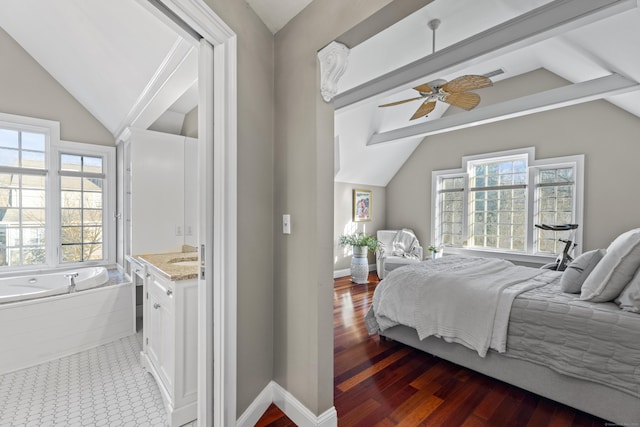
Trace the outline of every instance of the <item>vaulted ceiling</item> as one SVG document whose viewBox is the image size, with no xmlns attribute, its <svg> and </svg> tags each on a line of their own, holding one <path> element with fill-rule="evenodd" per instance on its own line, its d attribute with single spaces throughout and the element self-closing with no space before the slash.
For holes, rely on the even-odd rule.
<svg viewBox="0 0 640 427">
<path fill-rule="evenodd" d="M 470 0 L 445 1 L 437 0 L 350 51 L 347 70 L 338 84 L 338 94 L 333 103 L 337 106 L 335 127 L 336 137 L 336 181 L 360 184 L 386 186 L 415 149 L 428 135 L 586 101 L 603 98 L 640 118 L 640 57 L 634 53 L 640 45 L 640 12 L 637 1 L 511 0 L 493 0 L 487 3 Z M 484 74 L 500 69 L 504 72 L 491 78 L 497 85 L 479 90 L 479 94 L 500 90 L 499 82 L 541 68 L 564 78 L 568 83 L 565 88 L 496 105 L 482 104 L 468 112 L 439 102 L 435 110 L 426 117 L 413 121 L 409 120 L 421 100 L 383 109 L 377 105 L 418 96 L 412 87 L 439 79 L 450 80 L 463 74 Z M 436 18 L 442 20 L 436 35 L 436 54 L 431 55 L 433 32 L 428 26 L 429 21 Z M 505 40 L 496 43 L 496 49 L 486 54 L 480 54 L 497 34 Z M 544 27 L 560 15 L 568 21 L 550 29 Z M 472 47 L 479 52 L 463 60 L 460 53 Z M 517 31 L 524 32 L 530 29 L 533 36 L 520 40 Z M 500 32 L 511 20 L 517 20 L 513 28 Z M 397 77 L 412 74 L 416 79 Z M 583 12 L 589 7 L 594 9 L 588 13 Z"/>
<path fill-rule="evenodd" d="M 193 40 L 186 39 L 161 22 L 153 13 L 153 7 L 145 1 L 121 0 L 98 1 L 76 0 L 49 1 L 45 0 L 3 0 L 1 5 L 0 26 L 22 46 L 34 59 L 116 137 L 129 125 L 147 129 L 165 114 L 169 120 L 174 122 L 196 106 L 197 98 L 197 54 Z M 180 125 L 168 126 L 171 130 L 180 132 Z"/>
</svg>

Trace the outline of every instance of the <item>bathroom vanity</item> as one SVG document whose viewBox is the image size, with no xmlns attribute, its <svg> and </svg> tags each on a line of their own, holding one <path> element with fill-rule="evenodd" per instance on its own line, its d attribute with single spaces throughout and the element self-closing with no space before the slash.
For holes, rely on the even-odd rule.
<svg viewBox="0 0 640 427">
<path fill-rule="evenodd" d="M 141 364 L 155 379 L 160 389 L 167 412 L 168 423 L 169 427 L 176 427 L 197 419 L 197 286 L 198 268 L 197 253 L 176 253 L 141 255 L 136 257 L 146 268 L 146 276 L 143 282 L 143 345 L 141 355 Z"/>
</svg>

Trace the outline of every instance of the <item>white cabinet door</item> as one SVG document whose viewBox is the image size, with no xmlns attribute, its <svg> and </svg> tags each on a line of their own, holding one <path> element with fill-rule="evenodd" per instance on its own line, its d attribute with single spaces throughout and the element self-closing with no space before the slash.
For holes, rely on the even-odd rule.
<svg viewBox="0 0 640 427">
<path fill-rule="evenodd" d="M 175 324 L 174 317 L 174 309 L 173 290 L 168 286 L 156 277 L 152 275 L 149 285 L 149 297 L 147 313 L 149 318 L 144 327 L 150 329 L 147 333 L 148 340 L 147 347 L 149 357 L 156 368 L 163 384 L 168 391 L 172 394 L 174 385 L 174 368 L 175 364 L 174 333 Z"/>
</svg>

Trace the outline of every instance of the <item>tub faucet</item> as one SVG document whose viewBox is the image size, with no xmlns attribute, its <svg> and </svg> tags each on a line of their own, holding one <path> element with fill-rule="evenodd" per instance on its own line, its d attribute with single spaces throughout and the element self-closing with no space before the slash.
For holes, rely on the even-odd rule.
<svg viewBox="0 0 640 427">
<path fill-rule="evenodd" d="M 72 273 L 68 273 L 64 275 L 65 277 L 69 279 L 70 283 L 70 288 L 69 293 L 75 292 L 76 288 L 75 278 L 77 278 L 79 274 L 80 273 L 74 272 Z"/>
</svg>

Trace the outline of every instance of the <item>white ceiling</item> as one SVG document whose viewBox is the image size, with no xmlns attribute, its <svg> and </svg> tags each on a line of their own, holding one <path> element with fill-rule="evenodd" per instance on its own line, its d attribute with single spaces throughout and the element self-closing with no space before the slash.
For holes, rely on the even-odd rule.
<svg viewBox="0 0 640 427">
<path fill-rule="evenodd" d="M 275 34 L 291 20 L 295 16 L 307 6 L 313 0 L 246 0 L 247 2 L 261 19 L 272 33 Z"/>
<path fill-rule="evenodd" d="M 640 44 L 640 10 L 633 9 L 513 51 L 504 55 L 474 61 L 463 68 L 444 70 L 439 74 L 428 76 L 394 92 L 368 99 L 355 105 L 342 108 L 336 112 L 335 130 L 339 148 L 336 181 L 360 184 L 386 186 L 424 137 L 420 136 L 399 141 L 373 145 L 367 145 L 372 135 L 413 125 L 419 122 L 437 121 L 447 110 L 447 105 L 442 103 L 426 119 L 408 120 L 419 105 L 419 101 L 388 108 L 377 108 L 379 104 L 415 97 L 417 93 L 410 87 L 439 78 L 450 80 L 462 74 L 483 74 L 501 68 L 505 73 L 492 78 L 495 83 L 542 67 L 574 84 L 617 72 L 632 81 L 640 82 L 640 56 L 635 54 Z M 496 0 L 481 2 L 469 0 L 443 1 L 437 0 L 392 27 L 351 50 L 348 68 L 338 85 L 339 95 L 382 75 L 431 54 L 432 31 L 426 26 L 430 19 L 439 18 L 442 22 L 436 33 L 436 50 L 442 49 L 550 1 L 546 0 Z M 640 118 L 640 91 L 605 98 Z M 498 85 L 480 91 L 500 90 Z M 451 106 L 452 112 L 462 111 Z"/>
<path fill-rule="evenodd" d="M 182 116 L 196 106 L 197 100 L 192 91 L 190 100 L 175 104 L 197 81 L 197 53 L 190 41 L 186 41 L 151 13 L 150 7 L 132 0 L 89 1 L 85 0 L 2 0 L 2 12 L 0 16 L 0 26 L 20 44 L 37 62 L 108 129 L 116 136 L 128 125 L 146 128 L 156 121 L 168 110 L 170 115 Z"/>
</svg>

